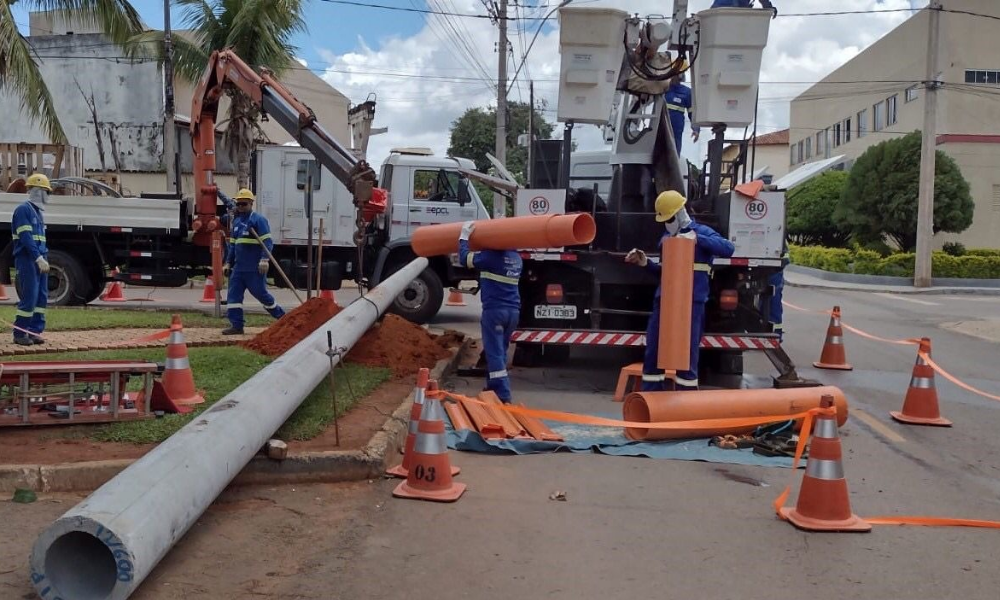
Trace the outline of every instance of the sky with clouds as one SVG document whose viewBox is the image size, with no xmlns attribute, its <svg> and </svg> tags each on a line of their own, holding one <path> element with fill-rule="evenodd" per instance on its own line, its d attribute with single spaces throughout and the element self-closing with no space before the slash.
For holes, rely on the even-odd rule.
<svg viewBox="0 0 1000 600">
<path fill-rule="evenodd" d="M 450 124 L 470 107 L 496 105 L 497 27 L 490 19 L 429 14 L 318 0 L 305 1 L 309 31 L 294 38 L 300 62 L 356 102 L 363 102 L 372 92 L 377 96 L 376 127 L 388 126 L 388 133 L 371 138 L 368 157 L 377 163 L 395 146 L 426 146 L 441 154 L 448 148 Z M 773 20 L 764 59 L 758 123 L 759 133 L 788 127 L 788 101 L 809 86 L 805 82 L 817 81 L 912 15 L 910 11 L 858 15 L 783 17 Z M 512 84 L 509 99 L 528 101 L 528 80 L 535 81 L 536 101 L 547 103 L 546 119 L 556 122 L 559 61 L 557 19 L 541 20 L 558 2 L 554 0 L 509 0 L 509 38 L 512 50 L 508 68 L 513 74 L 533 37 L 539 32 L 516 81 Z M 781 13 L 908 9 L 926 6 L 928 0 L 772 0 Z M 485 16 L 488 0 L 350 0 L 359 3 Z M 573 0 L 578 6 L 619 8 L 642 16 L 671 14 L 673 2 L 667 0 Z M 163 27 L 162 0 L 133 0 L 149 27 Z M 583 125 L 574 131 L 582 149 L 597 149 L 605 147 L 597 127 Z M 685 145 L 685 156 L 698 160 L 705 148 L 704 143 Z M 708 8 L 712 0 L 690 0 L 690 12 Z M 15 5 L 15 17 L 26 34 L 27 15 Z M 173 8 L 174 27 L 183 27 L 182 11 Z"/>
</svg>

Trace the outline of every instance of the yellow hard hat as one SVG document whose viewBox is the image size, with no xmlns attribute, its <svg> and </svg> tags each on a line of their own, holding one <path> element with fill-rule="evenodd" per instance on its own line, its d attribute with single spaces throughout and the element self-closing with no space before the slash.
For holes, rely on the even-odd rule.
<svg viewBox="0 0 1000 600">
<path fill-rule="evenodd" d="M 244 188 L 239 190 L 239 191 L 234 198 L 235 201 L 244 200 L 254 201 L 255 197 L 251 190 Z"/>
<path fill-rule="evenodd" d="M 655 202 L 656 222 L 665 222 L 672 218 L 684 207 L 686 200 L 680 193 L 672 190 L 668 190 L 659 194 Z"/>
<path fill-rule="evenodd" d="M 50 192 L 52 191 L 48 177 L 45 174 L 37 173 L 28 177 L 26 181 L 26 187 L 29 188 L 36 187 L 44 189 Z"/>
</svg>

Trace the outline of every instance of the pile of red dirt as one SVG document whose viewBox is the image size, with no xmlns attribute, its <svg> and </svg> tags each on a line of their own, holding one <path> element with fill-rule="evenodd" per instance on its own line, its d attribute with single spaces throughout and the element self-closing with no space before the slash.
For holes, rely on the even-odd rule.
<svg viewBox="0 0 1000 600">
<path fill-rule="evenodd" d="M 347 361 L 369 366 L 390 368 L 397 377 L 411 377 L 422 367 L 432 368 L 437 361 L 449 356 L 449 348 L 460 345 L 464 338 L 459 332 L 449 332 L 438 337 L 423 328 L 391 313 L 366 333 L 346 356 Z M 251 340 L 241 346 L 268 356 L 278 356 L 288 350 L 342 310 L 330 300 L 314 298 L 289 313 Z"/>
<path fill-rule="evenodd" d="M 342 309 L 331 300 L 316 297 L 309 300 L 290 312 L 252 339 L 241 344 L 245 348 L 267 356 L 276 356 L 281 355 L 337 314 Z"/>
</svg>

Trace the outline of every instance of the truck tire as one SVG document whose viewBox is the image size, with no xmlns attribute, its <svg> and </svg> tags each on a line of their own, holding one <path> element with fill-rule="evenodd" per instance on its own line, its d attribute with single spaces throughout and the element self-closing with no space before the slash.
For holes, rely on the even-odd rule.
<svg viewBox="0 0 1000 600">
<path fill-rule="evenodd" d="M 49 281 L 49 296 L 48 305 L 53 306 L 68 306 L 85 304 L 92 293 L 93 287 L 91 279 L 82 265 L 75 257 L 65 252 L 57 250 L 49 250 L 48 260 L 50 264 Z"/>
<path fill-rule="evenodd" d="M 435 271 L 428 267 L 395 299 L 390 307 L 390 311 L 414 323 L 422 325 L 428 323 L 440 311 L 444 298 L 444 288 L 441 280 Z"/>
</svg>

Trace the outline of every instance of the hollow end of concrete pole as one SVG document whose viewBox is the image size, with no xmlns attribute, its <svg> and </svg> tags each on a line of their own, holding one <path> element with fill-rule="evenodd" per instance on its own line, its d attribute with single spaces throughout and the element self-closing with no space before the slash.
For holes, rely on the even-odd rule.
<svg viewBox="0 0 1000 600">
<path fill-rule="evenodd" d="M 77 600 L 111 600 L 128 597 L 136 577 L 133 559 L 129 550 L 114 533 L 91 519 L 80 517 L 71 517 L 59 520 L 41 534 L 34 545 L 30 560 L 32 582 L 40 596 L 44 598 L 58 597 Z"/>
</svg>

